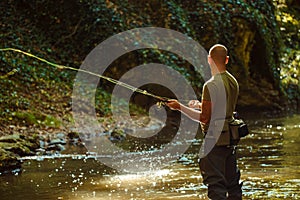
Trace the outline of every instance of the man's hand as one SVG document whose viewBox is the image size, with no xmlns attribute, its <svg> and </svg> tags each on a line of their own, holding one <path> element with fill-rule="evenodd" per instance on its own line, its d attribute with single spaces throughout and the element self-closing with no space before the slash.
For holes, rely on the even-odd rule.
<svg viewBox="0 0 300 200">
<path fill-rule="evenodd" d="M 188 106 L 191 108 L 197 109 L 201 109 L 202 105 L 201 104 L 198 100 L 191 100 L 190 102 L 189 100 Z"/>
<path fill-rule="evenodd" d="M 174 110 L 180 110 L 180 103 L 176 100 L 175 100 L 171 99 L 173 100 L 168 100 L 166 103 L 166 105 L 170 108 Z"/>
</svg>

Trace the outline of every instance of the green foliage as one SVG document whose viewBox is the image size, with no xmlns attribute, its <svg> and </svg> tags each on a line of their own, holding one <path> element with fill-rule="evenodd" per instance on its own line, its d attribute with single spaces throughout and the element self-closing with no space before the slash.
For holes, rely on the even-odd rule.
<svg viewBox="0 0 300 200">
<path fill-rule="evenodd" d="M 106 116 L 110 116 L 112 115 L 112 111 L 111 94 L 101 88 L 99 88 L 96 90 L 95 99 L 95 109 L 97 113 L 100 117 Z M 145 110 L 142 108 L 134 104 L 129 104 L 129 110 L 132 116 L 133 115 L 145 114 Z M 128 101 L 127 103 L 124 99 L 119 99 L 118 103 L 117 103 L 113 105 L 117 107 L 113 109 L 119 110 L 118 109 L 118 108 L 122 108 L 122 106 L 127 105 Z"/>
<path fill-rule="evenodd" d="M 44 118 L 44 120 L 42 122 L 43 125 L 50 127 L 58 127 L 62 124 L 60 120 L 59 120 L 55 117 L 50 115 L 46 115 Z"/>
<path fill-rule="evenodd" d="M 31 125 L 38 124 L 37 120 L 34 114 L 26 112 L 14 112 L 16 113 L 12 113 L 12 117 L 13 116 L 19 120 L 23 121 L 26 124 Z"/>
<path fill-rule="evenodd" d="M 111 111 L 111 105 L 110 107 L 111 101 L 111 94 L 102 89 L 98 89 L 96 90 L 95 99 L 95 108 L 97 112 L 98 113 L 102 116 L 108 116 L 112 114 Z"/>
<path fill-rule="evenodd" d="M 280 87 L 291 99 L 298 95 L 299 75 L 299 31 L 299 14 L 285 4 L 281 4 L 280 1 L 258 0 L 259 1 L 244 0 L 186 1 L 182 0 L 154 1 L 91 0 L 63 1 L 56 0 L 26 1 L 5 0 L 0 2 L 1 17 L 0 28 L 1 48 L 9 47 L 18 48 L 57 63 L 75 67 L 79 67 L 87 54 L 98 44 L 113 35 L 133 28 L 149 26 L 171 28 L 189 36 L 197 41 L 207 49 L 215 43 L 224 43 L 231 53 L 231 65 L 240 66 L 245 75 L 245 79 L 255 79 L 246 67 L 241 65 L 243 61 L 238 53 L 234 51 L 237 45 L 233 42 L 236 35 L 236 28 L 235 19 L 243 19 L 250 24 L 259 40 L 255 39 L 262 49 L 265 66 L 261 70 L 265 72 L 261 78 L 266 79 L 276 88 Z M 53 116 L 57 114 L 62 118 L 70 115 L 70 101 L 75 73 L 67 70 L 59 70 L 23 55 L 9 52 L 0 52 L 0 122 L 13 118 L 12 114 L 30 110 L 34 113 L 41 110 L 46 115 Z M 189 79 L 199 96 L 204 80 L 196 76 L 195 69 L 186 61 L 167 51 L 151 50 L 146 49 L 128 53 L 130 54 L 116 60 L 108 69 L 108 75 L 120 78 L 126 71 L 138 65 L 151 62 L 158 62 L 172 67 Z M 101 87 L 97 91 L 95 99 L 97 112 L 100 116 L 111 115 L 109 88 Z M 23 120 L 36 124 L 36 119 L 26 116 L 18 116 Z M 51 126 L 51 118 L 48 123 L 44 122 Z M 108 92 L 104 92 L 101 88 L 105 88 Z M 257 56 L 254 51 L 252 56 Z M 55 121 L 53 126 L 58 126 Z"/>
<path fill-rule="evenodd" d="M 280 77 L 282 85 L 282 88 L 285 93 L 288 97 L 289 99 L 293 99 L 300 98 L 300 63 L 300 50 L 286 49 L 286 52 L 282 58 L 281 77 Z"/>
<path fill-rule="evenodd" d="M 300 101 L 300 42 L 299 37 L 300 39 L 300 17 L 299 12 L 295 11 L 296 7 L 288 6 L 288 3 L 293 1 L 288 1 L 284 2 L 280 1 L 275 1 L 276 7 L 276 19 L 279 25 L 281 32 L 284 36 L 285 40 L 284 41 L 284 45 L 285 47 L 282 54 L 280 65 L 280 78 L 282 91 L 286 94 L 290 101 Z"/>
<path fill-rule="evenodd" d="M 60 127 L 62 123 L 60 120 L 53 116 L 39 113 L 33 113 L 29 111 L 20 111 L 16 112 L 13 112 L 11 117 L 10 120 L 15 120 L 20 121 L 27 125 L 33 125 L 51 127 L 56 127 L 56 128 Z"/>
</svg>

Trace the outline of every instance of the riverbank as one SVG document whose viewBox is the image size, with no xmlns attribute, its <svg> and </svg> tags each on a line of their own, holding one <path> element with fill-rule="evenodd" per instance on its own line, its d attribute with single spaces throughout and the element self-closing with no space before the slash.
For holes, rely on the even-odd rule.
<svg viewBox="0 0 300 200">
<path fill-rule="evenodd" d="M 13 173 L 17 172 L 18 174 L 22 169 L 22 158 L 28 156 L 47 156 L 60 155 L 67 147 L 74 146 L 80 146 L 85 149 L 84 144 L 80 137 L 80 133 L 76 132 L 76 129 L 72 123 L 58 128 L 48 127 L 43 128 L 34 126 L 17 126 L 11 125 L 5 128 L 2 127 L 2 135 L 0 138 L 0 174 Z M 159 129 L 163 125 L 160 121 L 152 120 L 149 117 L 140 115 L 141 116 L 136 116 L 131 120 L 126 120 L 119 117 L 117 120 L 110 117 L 104 117 L 99 119 L 100 128 L 97 133 L 92 133 L 105 136 L 113 143 L 117 145 L 123 145 L 120 143 L 131 136 L 127 133 L 131 133 L 135 130 L 145 127 L 149 130 Z"/>
<path fill-rule="evenodd" d="M 22 163 L 21 158 L 26 156 L 45 155 L 52 155 L 60 152 L 65 149 L 64 145 L 68 143 L 72 143 L 75 145 L 79 145 L 79 138 L 72 138 L 71 134 L 67 134 L 60 132 L 61 133 L 53 134 L 42 135 L 36 134 L 24 134 L 16 133 L 9 135 L 7 135 L 0 137 L 0 174 L 13 173 L 19 173 L 22 169 Z"/>
</svg>

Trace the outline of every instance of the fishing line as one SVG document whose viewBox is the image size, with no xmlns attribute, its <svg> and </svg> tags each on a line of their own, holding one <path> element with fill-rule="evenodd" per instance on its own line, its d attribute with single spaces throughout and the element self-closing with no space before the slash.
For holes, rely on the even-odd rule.
<svg viewBox="0 0 300 200">
<path fill-rule="evenodd" d="M 59 69 L 67 69 L 75 71 L 82 72 L 104 79 L 116 85 L 119 85 L 132 91 L 135 92 L 139 93 L 143 95 L 152 97 L 161 101 L 162 102 L 166 102 L 171 99 L 170 98 L 159 96 L 151 93 L 146 90 L 144 90 L 140 89 L 128 84 L 114 79 L 109 77 L 98 74 L 85 70 L 63 65 L 60 65 L 49 61 L 45 59 L 32 54 L 18 49 L 12 48 L 2 48 L 0 51 L 12 51 L 17 52 L 36 59 L 49 65 Z M 1 78 L 5 78 L 9 76 L 14 74 L 17 70 L 13 70 L 7 74 L 3 76 L 1 76 Z"/>
</svg>

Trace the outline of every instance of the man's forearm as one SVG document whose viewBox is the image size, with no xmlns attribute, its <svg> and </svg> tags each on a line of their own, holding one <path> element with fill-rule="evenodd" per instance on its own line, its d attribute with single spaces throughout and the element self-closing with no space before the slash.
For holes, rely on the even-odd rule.
<svg viewBox="0 0 300 200">
<path fill-rule="evenodd" d="M 180 103 L 180 111 L 184 114 L 191 119 L 195 121 L 200 122 L 200 117 L 201 111 L 188 107 Z"/>
</svg>

